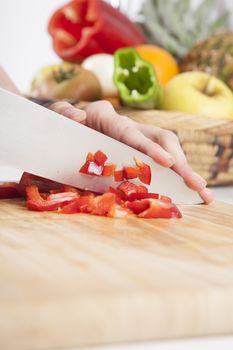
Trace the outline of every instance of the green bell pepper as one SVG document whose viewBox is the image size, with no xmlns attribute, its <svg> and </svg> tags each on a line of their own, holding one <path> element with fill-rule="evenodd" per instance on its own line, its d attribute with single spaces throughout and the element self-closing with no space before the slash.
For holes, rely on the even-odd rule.
<svg viewBox="0 0 233 350">
<path fill-rule="evenodd" d="M 145 109 L 152 109 L 159 107 L 162 97 L 162 91 L 153 66 L 148 62 L 142 59 L 135 48 L 130 47 L 117 50 L 114 55 L 114 73 L 113 80 L 119 92 L 120 98 L 123 104 L 130 107 Z"/>
</svg>

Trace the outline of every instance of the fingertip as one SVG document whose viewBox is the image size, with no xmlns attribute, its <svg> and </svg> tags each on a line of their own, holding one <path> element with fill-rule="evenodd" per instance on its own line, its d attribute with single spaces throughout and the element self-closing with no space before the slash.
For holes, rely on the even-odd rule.
<svg viewBox="0 0 233 350">
<path fill-rule="evenodd" d="M 200 197 L 202 198 L 205 204 L 211 204 L 209 203 L 213 202 L 214 198 L 214 194 L 213 193 L 210 189 L 206 188 L 203 189 L 203 190 L 199 192 Z"/>
</svg>

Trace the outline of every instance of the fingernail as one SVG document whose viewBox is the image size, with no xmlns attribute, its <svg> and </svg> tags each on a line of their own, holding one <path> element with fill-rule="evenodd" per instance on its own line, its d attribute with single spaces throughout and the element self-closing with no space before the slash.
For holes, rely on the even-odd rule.
<svg viewBox="0 0 233 350">
<path fill-rule="evenodd" d="M 203 189 L 203 190 L 199 192 L 200 195 L 204 202 L 207 204 L 211 203 L 214 199 L 214 195 L 212 191 L 210 189 L 206 188 Z"/>
</svg>

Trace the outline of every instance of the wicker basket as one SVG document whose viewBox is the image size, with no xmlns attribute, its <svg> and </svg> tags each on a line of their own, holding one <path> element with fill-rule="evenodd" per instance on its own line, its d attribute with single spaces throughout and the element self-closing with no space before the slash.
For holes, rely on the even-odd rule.
<svg viewBox="0 0 233 350">
<path fill-rule="evenodd" d="M 129 109 L 120 109 L 119 113 L 129 116 L 132 119 L 138 122 L 155 125 L 174 131 L 178 136 L 183 149 L 190 164 L 196 171 L 206 179 L 209 185 L 225 185 L 233 183 L 233 121 L 210 119 L 183 113 L 157 111 L 155 110 L 141 111 Z"/>
</svg>

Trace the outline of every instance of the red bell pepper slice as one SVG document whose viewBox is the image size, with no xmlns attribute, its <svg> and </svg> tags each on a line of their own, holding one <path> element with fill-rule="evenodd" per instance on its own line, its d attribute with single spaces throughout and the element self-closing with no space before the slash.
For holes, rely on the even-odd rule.
<svg viewBox="0 0 233 350">
<path fill-rule="evenodd" d="M 94 154 L 94 161 L 98 166 L 102 166 L 104 165 L 108 158 L 105 153 L 104 153 L 100 150 L 98 151 Z"/>
<path fill-rule="evenodd" d="M 3 182 L 5 183 L 0 183 L 0 199 L 17 198 L 22 196 L 19 191 L 19 188 L 18 183 L 12 182 Z"/>
<path fill-rule="evenodd" d="M 110 193 L 114 193 L 116 197 L 114 198 L 116 198 L 116 202 L 117 204 L 121 204 L 123 200 L 124 202 L 127 198 L 123 193 L 122 191 L 117 188 L 109 187 L 109 191 Z"/>
<path fill-rule="evenodd" d="M 172 201 L 169 197 L 155 193 L 133 193 L 128 196 L 127 200 L 132 202 L 133 201 L 137 200 L 153 198 L 154 199 L 158 199 L 165 202 L 170 203 L 172 203 Z"/>
<path fill-rule="evenodd" d="M 139 172 L 138 177 L 141 182 L 145 184 L 150 185 L 151 181 L 151 171 L 150 166 L 146 164 L 139 159 L 135 158 L 135 162 L 136 164 L 139 168 Z"/>
<path fill-rule="evenodd" d="M 116 202 L 115 194 L 111 193 L 105 193 L 105 194 L 94 197 L 94 195 L 83 196 L 74 200 L 74 201 L 66 205 L 61 209 L 61 213 L 69 214 L 76 213 L 86 213 L 94 215 L 103 216 L 113 216 L 114 214 L 114 209 L 113 207 L 115 206 Z"/>
<path fill-rule="evenodd" d="M 91 161 L 87 160 L 86 161 L 81 167 L 79 170 L 79 172 L 84 174 L 88 174 L 89 164 L 90 166 L 90 162 Z"/>
<path fill-rule="evenodd" d="M 26 187 L 29 186 L 33 185 L 37 186 L 39 191 L 42 192 L 48 192 L 51 190 L 61 190 L 64 185 L 49 179 L 44 178 L 27 172 L 24 172 L 20 180 L 18 187 L 19 193 L 25 196 L 26 192 Z"/>
<path fill-rule="evenodd" d="M 146 219 L 153 218 L 180 218 L 183 216 L 182 215 L 177 207 L 172 203 L 164 202 L 160 200 L 156 199 L 142 199 L 140 200 L 136 200 L 132 202 L 126 202 L 125 205 L 128 208 L 133 211 L 133 213 L 137 215 L 142 218 L 148 218 Z"/>
<path fill-rule="evenodd" d="M 54 194 L 50 194 L 46 199 L 40 194 L 37 186 L 34 185 L 26 187 L 26 196 L 27 200 L 26 202 L 27 208 L 30 210 L 41 211 L 52 211 L 56 210 L 60 208 L 64 205 L 74 200 L 79 196 L 77 193 L 73 192 L 63 192 Z"/>
<path fill-rule="evenodd" d="M 126 202 L 125 204 L 126 208 L 130 209 L 134 214 L 138 215 L 146 210 L 150 207 L 150 204 L 148 200 L 136 200 L 132 202 Z"/>
<path fill-rule="evenodd" d="M 93 200 L 94 196 L 89 195 L 85 195 L 76 199 L 70 203 L 61 208 L 60 212 L 64 214 L 84 213 L 88 213 L 88 209 L 87 209 L 91 204 Z"/>
<path fill-rule="evenodd" d="M 133 183 L 128 181 L 124 181 L 124 182 L 120 184 L 117 188 L 117 189 L 121 191 L 126 199 L 133 193 L 144 193 L 148 192 L 147 188 L 145 186 L 137 185 Z"/>
<path fill-rule="evenodd" d="M 160 200 L 153 199 L 145 200 L 145 201 L 149 201 L 150 207 L 139 214 L 139 217 L 144 218 L 180 218 L 183 216 L 182 215 L 178 208 L 172 203 L 166 203 Z"/>
<path fill-rule="evenodd" d="M 116 168 L 115 164 L 108 163 L 110 164 L 106 164 L 103 166 L 103 170 L 101 175 L 104 176 L 114 176 L 115 168 Z"/>
<path fill-rule="evenodd" d="M 134 179 L 138 177 L 139 175 L 139 167 L 137 166 L 125 166 L 123 169 L 124 178 L 127 180 L 132 179 Z"/>
<path fill-rule="evenodd" d="M 96 196 L 87 208 L 88 212 L 91 214 L 101 216 L 109 216 L 109 214 L 112 210 L 112 208 L 115 204 L 116 201 L 115 194 L 111 193 L 105 193 L 105 194 L 97 196 Z"/>
<path fill-rule="evenodd" d="M 124 174 L 123 170 L 116 170 L 114 173 L 114 178 L 116 182 L 120 182 L 124 180 Z"/>
<path fill-rule="evenodd" d="M 53 40 L 53 47 L 57 54 L 63 59 L 67 61 L 81 61 L 85 58 L 91 55 L 104 52 L 112 54 L 121 47 L 135 46 L 146 42 L 145 35 L 141 32 L 140 28 L 118 10 L 101 0 L 73 0 L 56 11 L 52 16 L 49 22 L 48 30 Z"/>
</svg>

